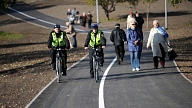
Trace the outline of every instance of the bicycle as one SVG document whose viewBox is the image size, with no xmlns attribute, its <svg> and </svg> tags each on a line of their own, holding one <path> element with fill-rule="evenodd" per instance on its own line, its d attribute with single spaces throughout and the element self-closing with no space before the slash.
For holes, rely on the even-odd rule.
<svg viewBox="0 0 192 108">
<path fill-rule="evenodd" d="M 94 49 L 94 53 L 92 59 L 93 57 L 93 68 L 95 81 L 98 82 L 99 80 L 99 73 L 100 69 L 99 60 L 99 53 L 97 48 L 92 48 Z"/>
<path fill-rule="evenodd" d="M 63 61 L 61 55 L 61 51 L 65 50 L 66 49 L 59 48 L 55 49 L 57 50 L 56 59 L 56 73 L 57 81 L 59 84 L 61 76 L 63 67 L 62 62 L 63 64 Z"/>
</svg>

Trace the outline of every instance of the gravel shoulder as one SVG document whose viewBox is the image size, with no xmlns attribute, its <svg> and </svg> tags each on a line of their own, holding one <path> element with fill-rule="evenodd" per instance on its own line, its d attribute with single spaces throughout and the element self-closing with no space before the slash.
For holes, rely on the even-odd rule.
<svg viewBox="0 0 192 108">
<path fill-rule="evenodd" d="M 47 29 L 36 26 L 13 18 L 0 12 L 0 30 L 10 32 L 23 34 L 25 37 L 21 39 L 17 40 L 4 41 L 0 41 L 0 82 L 0 88 L 4 88 L 0 92 L 0 107 L 5 108 L 22 108 L 26 106 L 41 89 L 54 79 L 55 75 L 54 71 L 51 70 L 50 66 L 49 51 L 46 45 L 49 33 L 52 29 Z M 169 4 L 169 11 L 168 16 L 169 26 L 167 31 L 170 35 L 172 46 L 178 55 L 176 62 L 181 71 L 190 79 L 192 80 L 192 49 L 191 45 L 192 37 L 192 24 L 190 24 L 192 17 L 192 3 L 182 3 L 179 7 L 173 8 Z M 59 0 L 55 0 L 54 3 L 50 0 L 47 1 L 43 0 L 28 0 L 24 2 L 34 7 L 39 11 L 52 16 L 66 20 L 65 14 L 68 8 L 76 7 L 81 13 L 90 10 L 94 17 L 94 23 L 96 20 L 96 14 L 94 6 L 88 6 L 78 0 L 70 1 L 61 3 Z M 86 34 L 77 34 L 78 48 L 74 49 L 68 51 L 68 67 L 69 67 L 87 54 L 87 52 L 83 50 L 83 46 Z M 132 9 L 125 7 L 128 5 L 124 4 L 125 5 L 118 5 L 116 11 L 110 14 L 111 18 L 121 18 L 125 17 L 131 11 L 135 12 L 137 10 L 144 17 L 146 21 L 145 14 L 145 5 L 140 4 L 137 9 L 132 8 Z M 165 7 L 162 7 L 163 3 L 159 1 L 151 5 L 151 16 L 149 19 L 149 28 L 153 27 L 151 22 L 155 19 L 158 19 L 161 23 L 161 25 L 164 25 L 163 8 Z M 101 24 L 98 26 L 112 29 L 117 21 L 106 22 L 104 21 L 105 17 L 102 9 L 99 8 Z M 125 20 L 121 20 L 120 23 L 125 30 Z M 75 2 L 81 5 L 74 5 L 74 1 Z M 149 31 L 149 29 L 143 28 L 144 30 Z M 55 12 L 55 10 L 64 10 L 60 11 Z M 18 2 L 23 2 L 22 0 L 18 0 Z M 147 25 L 145 23 L 144 27 Z"/>
</svg>

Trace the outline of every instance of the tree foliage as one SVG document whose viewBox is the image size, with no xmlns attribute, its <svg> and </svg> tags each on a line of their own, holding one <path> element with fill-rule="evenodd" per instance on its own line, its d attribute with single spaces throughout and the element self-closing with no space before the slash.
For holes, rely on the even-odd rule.
<svg viewBox="0 0 192 108">
<path fill-rule="evenodd" d="M 8 7 L 11 2 L 11 0 L 0 0 L 0 9 L 4 9 Z"/>
<path fill-rule="evenodd" d="M 135 7 L 136 3 L 137 5 L 139 0 L 98 0 L 98 4 L 101 6 L 105 13 L 107 21 L 108 19 L 109 21 L 109 14 L 114 11 L 115 11 L 115 7 L 117 4 L 118 3 L 127 2 L 131 5 L 134 5 Z M 91 5 L 95 5 L 96 4 L 96 0 L 85 0 L 87 4 Z"/>
<path fill-rule="evenodd" d="M 188 2 L 192 2 L 192 0 L 169 0 L 169 1 L 174 7 L 178 4 L 183 2 L 184 1 L 185 2 L 190 1 Z"/>
</svg>

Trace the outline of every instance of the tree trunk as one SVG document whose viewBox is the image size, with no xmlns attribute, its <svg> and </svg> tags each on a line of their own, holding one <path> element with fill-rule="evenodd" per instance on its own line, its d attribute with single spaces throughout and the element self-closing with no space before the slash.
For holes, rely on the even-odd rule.
<svg viewBox="0 0 192 108">
<path fill-rule="evenodd" d="M 148 30 L 149 19 L 149 15 L 150 7 L 150 3 L 148 3 L 148 7 L 146 15 L 147 19 L 147 23 L 146 27 Z"/>
<path fill-rule="evenodd" d="M 106 20 L 109 20 L 109 11 L 105 10 Z"/>
</svg>

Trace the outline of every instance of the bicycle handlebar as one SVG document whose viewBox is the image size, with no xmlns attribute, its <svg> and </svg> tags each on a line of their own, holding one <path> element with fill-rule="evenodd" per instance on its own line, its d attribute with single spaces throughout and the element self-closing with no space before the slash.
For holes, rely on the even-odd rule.
<svg viewBox="0 0 192 108">
<path fill-rule="evenodd" d="M 66 49 L 60 48 L 56 48 L 57 51 L 64 50 Z"/>
</svg>

